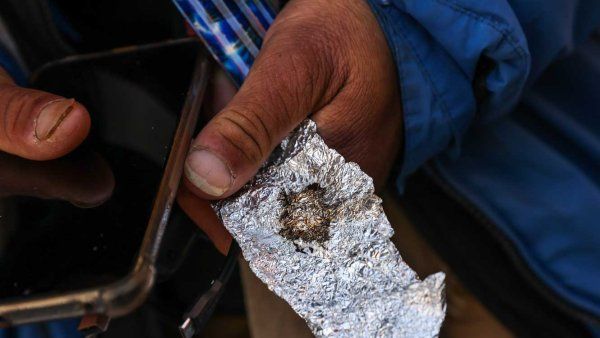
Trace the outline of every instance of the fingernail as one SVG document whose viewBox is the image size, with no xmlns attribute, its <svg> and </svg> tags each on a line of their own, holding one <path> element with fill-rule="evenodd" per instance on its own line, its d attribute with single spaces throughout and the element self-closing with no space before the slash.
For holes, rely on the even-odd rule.
<svg viewBox="0 0 600 338">
<path fill-rule="evenodd" d="M 35 127 L 35 135 L 38 140 L 43 141 L 49 139 L 54 134 L 61 124 L 73 109 L 75 103 L 75 99 L 58 99 L 47 104 L 42 108 L 36 120 Z"/>
<path fill-rule="evenodd" d="M 230 189 L 233 179 L 230 168 L 221 159 L 211 152 L 205 149 L 194 149 L 188 156 L 185 166 L 185 173 L 188 179 L 199 189 L 205 193 L 212 196 L 217 197 L 221 196 Z"/>
</svg>

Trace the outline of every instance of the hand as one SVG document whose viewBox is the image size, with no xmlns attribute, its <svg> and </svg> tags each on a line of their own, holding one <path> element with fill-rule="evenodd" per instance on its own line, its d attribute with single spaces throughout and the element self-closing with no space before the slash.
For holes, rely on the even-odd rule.
<svg viewBox="0 0 600 338">
<path fill-rule="evenodd" d="M 97 205 L 109 197 L 114 187 L 114 179 L 107 163 L 98 155 L 92 154 L 74 159 L 65 159 L 41 163 L 29 160 L 49 160 L 63 156 L 79 145 L 86 137 L 90 128 L 90 118 L 86 109 L 74 100 L 36 90 L 16 86 L 6 72 L 0 68 L 0 198 L 15 195 L 25 195 L 43 198 L 55 198 L 67 200 L 81 207 Z M 19 158 L 2 152 L 11 153 L 25 159 Z"/>
<path fill-rule="evenodd" d="M 317 123 L 319 132 L 329 146 L 339 151 L 347 160 L 357 162 L 363 170 L 373 177 L 378 188 L 383 184 L 396 158 L 402 142 L 402 110 L 394 63 L 383 33 L 365 0 L 291 0 L 281 12 L 268 32 L 261 51 L 244 84 L 228 105 L 215 116 L 196 138 L 186 164 L 186 197 L 179 201 L 200 226 L 205 228 L 214 222 L 202 223 L 207 214 L 198 215 L 200 201 L 189 199 L 193 195 L 206 199 L 222 198 L 233 194 L 252 178 L 273 149 L 302 121 L 309 116 Z M 213 238 L 221 251 L 226 251 L 228 241 Z M 219 234 L 223 232 L 212 229 L 207 234 Z"/>
</svg>

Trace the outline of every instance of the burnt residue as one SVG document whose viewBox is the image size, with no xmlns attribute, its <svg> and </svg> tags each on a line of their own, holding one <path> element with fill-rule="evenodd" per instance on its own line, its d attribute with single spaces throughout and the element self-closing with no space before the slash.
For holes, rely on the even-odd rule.
<svg viewBox="0 0 600 338">
<path fill-rule="evenodd" d="M 300 240 L 308 242 L 313 242 L 322 243 L 328 240 L 330 236 L 329 231 L 330 226 L 334 212 L 332 207 L 327 205 L 324 200 L 324 194 L 325 190 L 317 184 L 311 184 L 303 190 L 297 193 L 283 195 L 284 210 L 280 218 L 282 228 L 278 233 L 291 241 Z"/>
</svg>

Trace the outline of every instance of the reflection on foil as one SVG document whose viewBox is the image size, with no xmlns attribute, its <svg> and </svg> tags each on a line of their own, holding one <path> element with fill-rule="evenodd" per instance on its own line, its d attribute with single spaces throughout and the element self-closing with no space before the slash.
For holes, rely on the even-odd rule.
<svg viewBox="0 0 600 338">
<path fill-rule="evenodd" d="M 380 198 L 375 196 L 372 179 L 354 163 L 347 163 L 341 155 L 328 147 L 317 133 L 316 124 L 308 119 L 291 136 L 284 140 L 255 178 L 236 195 L 213 206 L 224 224 L 238 242 L 252 270 L 275 293 L 287 301 L 298 314 L 306 320 L 313 333 L 319 337 L 437 337 L 445 313 L 444 290 L 444 273 L 437 273 L 420 282 L 414 271 L 404 263 L 390 239 L 393 231 L 383 211 Z"/>
</svg>

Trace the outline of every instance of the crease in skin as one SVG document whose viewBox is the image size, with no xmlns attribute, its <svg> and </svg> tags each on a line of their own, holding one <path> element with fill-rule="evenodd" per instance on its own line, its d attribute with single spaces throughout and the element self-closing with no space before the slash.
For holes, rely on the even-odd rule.
<svg viewBox="0 0 600 338">
<path fill-rule="evenodd" d="M 37 129 L 37 124 L 39 117 L 36 120 L 35 136 L 37 140 L 41 141 L 45 141 L 52 137 L 58 128 L 62 123 L 70 114 L 73 110 L 75 105 L 75 99 L 69 99 L 68 102 L 69 105 L 65 108 L 63 112 L 55 122 L 50 130 L 44 135 L 39 135 Z M 47 104 L 46 107 L 42 108 L 42 112 L 47 106 L 61 100 L 56 100 L 58 101 L 53 101 Z"/>
</svg>

